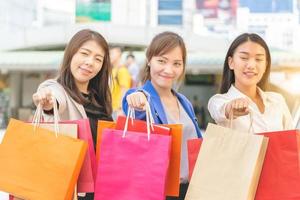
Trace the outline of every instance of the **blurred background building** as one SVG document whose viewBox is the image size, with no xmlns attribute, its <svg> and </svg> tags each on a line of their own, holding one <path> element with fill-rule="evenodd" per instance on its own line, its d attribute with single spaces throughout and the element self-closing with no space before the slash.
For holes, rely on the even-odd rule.
<svg viewBox="0 0 300 200">
<path fill-rule="evenodd" d="M 34 109 L 31 97 L 40 82 L 57 74 L 63 54 L 64 47 L 72 35 L 80 29 L 89 28 L 96 30 L 103 34 L 111 45 L 119 45 L 125 48 L 124 59 L 129 51 L 133 52 L 140 67 L 144 62 L 144 51 L 147 45 L 155 34 L 167 30 L 174 31 L 182 35 L 187 45 L 188 53 L 186 81 L 179 89 L 192 101 L 196 95 L 198 104 L 204 108 L 205 124 L 210 120 L 206 107 L 208 99 L 218 91 L 225 53 L 232 39 L 242 32 L 255 32 L 261 35 L 267 42 L 271 48 L 272 60 L 272 72 L 271 76 L 272 90 L 281 92 L 285 97 L 297 122 L 300 115 L 299 111 L 300 83 L 300 31 L 299 18 L 300 0 L 294 0 L 62 0 L 0 0 L 0 127 L 5 127 L 10 116 L 22 119 L 28 119 Z"/>
</svg>

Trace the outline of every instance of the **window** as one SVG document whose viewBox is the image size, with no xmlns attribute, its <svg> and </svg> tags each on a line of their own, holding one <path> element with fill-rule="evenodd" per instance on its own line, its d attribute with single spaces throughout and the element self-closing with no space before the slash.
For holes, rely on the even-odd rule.
<svg viewBox="0 0 300 200">
<path fill-rule="evenodd" d="M 163 25 L 182 25 L 183 21 L 182 12 L 182 0 L 159 0 L 158 3 L 158 24 Z"/>
</svg>

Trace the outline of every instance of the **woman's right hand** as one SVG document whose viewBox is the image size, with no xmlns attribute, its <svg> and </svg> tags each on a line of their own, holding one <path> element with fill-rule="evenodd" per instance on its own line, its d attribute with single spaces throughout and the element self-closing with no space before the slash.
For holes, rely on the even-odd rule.
<svg viewBox="0 0 300 200">
<path fill-rule="evenodd" d="M 128 105 L 133 108 L 139 110 L 144 110 L 146 109 L 145 104 L 146 106 L 147 100 L 146 95 L 142 92 L 135 92 L 133 93 L 128 95 L 126 98 Z"/>
<path fill-rule="evenodd" d="M 234 119 L 240 116 L 248 115 L 249 113 L 249 100 L 245 98 L 239 98 L 231 101 L 226 105 L 225 110 L 225 115 L 227 119 L 231 119 L 230 118 L 232 114 L 233 119 Z"/>
<path fill-rule="evenodd" d="M 32 99 L 33 97 L 33 101 L 36 106 L 40 103 L 43 109 L 44 110 L 51 110 L 53 107 L 53 100 L 52 95 L 53 97 L 51 90 L 48 88 L 44 88 L 37 91 L 37 92 L 33 94 Z"/>
</svg>

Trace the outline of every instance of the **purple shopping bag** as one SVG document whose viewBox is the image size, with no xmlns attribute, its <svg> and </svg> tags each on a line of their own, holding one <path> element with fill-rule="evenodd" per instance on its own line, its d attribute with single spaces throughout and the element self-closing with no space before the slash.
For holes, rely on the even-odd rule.
<svg viewBox="0 0 300 200">
<path fill-rule="evenodd" d="M 87 142 L 88 144 L 88 150 L 83 164 L 80 173 L 77 184 L 77 192 L 87 193 L 88 192 L 94 192 L 94 181 L 96 177 L 96 159 L 93 141 L 89 120 L 87 119 L 80 119 L 78 120 L 74 120 L 62 121 L 59 123 L 76 124 L 78 125 L 78 138 L 83 140 Z"/>
<path fill-rule="evenodd" d="M 146 133 L 143 133 L 127 131 L 125 137 L 122 137 L 123 133 L 121 130 L 106 129 L 103 131 L 100 155 L 100 159 L 98 165 L 97 177 L 95 187 L 95 200 L 142 200 L 165 200 L 165 187 L 170 156 L 171 136 L 155 134 L 151 134 L 149 141 Z"/>
</svg>

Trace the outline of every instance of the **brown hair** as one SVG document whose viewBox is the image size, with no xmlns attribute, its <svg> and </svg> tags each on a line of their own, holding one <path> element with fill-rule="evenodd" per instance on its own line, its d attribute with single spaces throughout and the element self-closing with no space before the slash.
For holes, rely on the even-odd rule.
<svg viewBox="0 0 300 200">
<path fill-rule="evenodd" d="M 64 88 L 69 95 L 77 102 L 83 105 L 88 103 L 77 87 L 73 76 L 70 67 L 71 61 L 74 55 L 85 42 L 92 40 L 96 42 L 102 48 L 105 53 L 102 67 L 96 76 L 89 81 L 88 87 L 88 91 L 99 96 L 99 100 L 92 98 L 92 103 L 97 106 L 103 106 L 107 114 L 111 115 L 112 111 L 111 100 L 111 93 L 109 87 L 109 80 L 111 76 L 111 65 L 109 57 L 109 50 L 108 45 L 106 41 L 102 35 L 95 31 L 87 29 L 83 29 L 75 34 L 71 39 L 65 49 L 64 54 L 63 61 L 60 69 L 59 76 L 57 80 Z"/>
<path fill-rule="evenodd" d="M 223 68 L 222 85 L 221 83 L 220 93 L 223 94 L 227 92 L 231 86 L 235 81 L 234 71 L 230 69 L 228 63 L 229 57 L 233 57 L 233 55 L 238 46 L 248 41 L 250 41 L 258 44 L 264 48 L 266 53 L 266 59 L 267 63 L 266 65 L 266 69 L 263 75 L 263 76 L 259 82 L 258 85 L 262 90 L 266 90 L 267 84 L 268 86 L 270 72 L 271 64 L 271 58 L 269 49 L 265 41 L 258 35 L 254 33 L 248 34 L 250 33 L 244 33 L 237 37 L 231 44 L 231 45 L 228 50 L 225 59 Z"/>
<path fill-rule="evenodd" d="M 153 56 L 159 56 L 163 55 L 168 52 L 177 47 L 181 47 L 180 48 L 182 52 L 183 64 L 184 69 L 182 74 L 179 79 L 179 82 L 183 80 L 185 75 L 186 54 L 186 48 L 183 40 L 182 37 L 177 34 L 173 32 L 170 32 L 166 31 L 168 32 L 163 32 L 155 36 L 152 40 L 146 52 L 146 62 L 144 68 L 141 72 L 141 80 L 144 84 L 147 80 L 151 80 L 149 61 L 151 60 Z"/>
</svg>

